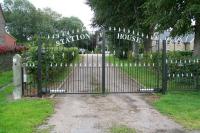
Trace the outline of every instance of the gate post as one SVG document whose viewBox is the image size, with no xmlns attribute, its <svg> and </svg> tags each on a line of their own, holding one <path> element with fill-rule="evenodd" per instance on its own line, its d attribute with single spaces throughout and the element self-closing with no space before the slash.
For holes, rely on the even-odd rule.
<svg viewBox="0 0 200 133">
<path fill-rule="evenodd" d="M 15 100 L 20 99 L 21 99 L 22 95 L 22 68 L 21 70 L 22 66 L 22 60 L 20 55 L 18 54 L 16 54 L 13 58 L 13 79 L 14 87 L 15 87 L 13 91 L 13 97 Z"/>
<path fill-rule="evenodd" d="M 157 64 L 156 69 L 158 70 L 157 73 L 157 90 L 160 90 L 160 71 L 161 73 L 160 69 L 161 71 L 160 66 L 160 40 L 158 40 L 160 39 L 156 40 L 157 50 L 158 55 L 157 58 Z"/>
<path fill-rule="evenodd" d="M 162 59 L 162 93 L 165 94 L 167 90 L 167 79 L 168 81 L 167 76 L 167 62 L 166 47 L 166 40 L 163 40 L 162 44 L 163 44 Z"/>
<path fill-rule="evenodd" d="M 41 39 L 41 34 L 39 35 L 38 44 L 38 59 L 37 74 L 37 85 L 38 93 L 38 97 L 42 97 L 42 63 L 41 65 L 42 61 L 41 63 L 42 57 L 42 39 L 41 41 L 42 37 Z"/>
<path fill-rule="evenodd" d="M 105 94 L 105 36 L 106 38 L 105 34 L 105 30 L 103 28 L 103 34 L 102 38 L 103 36 L 102 49 L 102 93 Z"/>
</svg>

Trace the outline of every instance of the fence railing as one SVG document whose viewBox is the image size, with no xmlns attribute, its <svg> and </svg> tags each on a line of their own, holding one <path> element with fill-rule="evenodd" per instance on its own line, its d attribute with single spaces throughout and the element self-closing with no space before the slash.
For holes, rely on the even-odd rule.
<svg viewBox="0 0 200 133">
<path fill-rule="evenodd" d="M 145 54 L 139 53 L 139 43 L 132 44 L 132 42 L 126 43 L 130 46 L 134 45 L 138 47 L 135 52 L 135 54 L 131 48 L 133 55 L 131 62 L 127 62 L 119 60 L 120 67 L 115 64 L 115 58 L 118 56 L 115 56 L 115 52 L 122 56 L 130 56 L 127 52 L 122 49 L 116 48 L 114 46 L 112 50 L 110 47 L 110 52 L 114 58 L 114 63 L 110 61 L 111 65 L 106 66 L 105 47 L 104 45 L 101 55 L 97 60 L 101 60 L 101 75 L 97 78 L 101 79 L 101 84 L 97 88 L 101 87 L 103 93 L 106 92 L 106 87 L 108 88 L 111 84 L 107 82 L 112 82 L 109 73 L 110 69 L 114 71 L 113 73 L 115 76 L 115 68 L 119 68 L 123 71 L 127 71 L 126 73 L 129 77 L 133 77 L 136 82 L 141 84 L 139 89 L 136 88 L 137 92 L 141 92 L 137 90 L 157 89 L 164 94 L 168 91 L 183 90 L 197 90 L 199 87 L 199 79 L 200 71 L 199 73 L 200 66 L 199 59 L 192 59 L 192 57 L 183 58 L 173 57 L 169 56 L 166 49 L 166 40 L 163 40 L 162 44 L 157 43 L 158 45 L 158 49 L 149 53 Z M 72 81 L 72 88 L 74 88 L 74 81 L 79 82 L 81 75 L 79 75 L 81 71 L 85 69 L 94 71 L 93 67 L 98 65 L 97 64 L 93 66 L 95 60 L 91 60 L 91 62 L 85 61 L 86 67 L 79 64 L 81 62 L 72 63 L 78 53 L 78 45 L 75 49 L 69 46 L 68 48 L 62 44 L 58 46 L 54 44 L 49 45 L 48 41 L 46 42 L 39 42 L 39 45 L 32 49 L 30 51 L 26 57 L 23 68 L 23 94 L 26 96 L 41 96 L 43 92 L 46 94 L 50 92 L 50 90 L 57 90 L 53 88 L 58 88 L 66 80 L 65 76 L 70 74 L 70 70 L 74 71 L 76 67 L 77 69 L 79 78 L 77 79 L 73 77 L 70 82 Z M 119 46 L 126 44 L 118 39 L 114 38 L 113 44 L 118 42 Z M 119 85 L 124 85 L 126 77 L 121 77 L 123 84 Z M 144 77 L 141 81 L 138 76 L 144 75 Z M 156 77 L 152 81 L 153 83 L 149 82 L 151 81 L 151 77 Z M 138 58 L 140 54 L 142 55 L 142 59 Z M 114 78 L 114 83 L 119 82 Z M 119 88 L 125 89 L 126 85 Z M 116 91 L 110 90 L 107 92 L 114 92 Z M 87 52 L 86 57 L 87 59 L 89 57 Z M 89 68 L 92 63 L 92 69 Z M 136 75 L 134 75 L 134 71 L 136 71 Z M 129 84 L 130 80 L 126 80 Z M 91 54 L 94 54 L 92 49 Z M 93 84 L 94 83 L 92 78 L 91 80 Z M 142 85 L 142 80 L 145 79 Z M 130 86 L 131 89 L 132 89 L 133 85 Z M 143 67 L 139 64 L 142 63 Z M 136 66 L 132 65 L 136 63 Z M 64 89 L 61 90 L 61 94 Z M 112 59 L 110 57 L 108 60 Z M 118 90 L 117 92 L 122 92 Z M 106 43 L 104 39 L 104 43 Z M 98 72 L 98 68 L 96 71 Z M 93 88 L 90 90 L 94 90 Z M 76 93 L 80 93 L 79 91 Z M 79 90 L 79 84 L 78 87 Z"/>
<path fill-rule="evenodd" d="M 168 70 L 168 89 L 171 91 L 182 91 L 189 90 L 193 91 L 196 90 L 200 90 L 200 84 L 199 80 L 200 74 L 200 60 L 196 58 L 188 57 L 186 58 L 177 58 L 169 59 L 167 60 Z"/>
</svg>

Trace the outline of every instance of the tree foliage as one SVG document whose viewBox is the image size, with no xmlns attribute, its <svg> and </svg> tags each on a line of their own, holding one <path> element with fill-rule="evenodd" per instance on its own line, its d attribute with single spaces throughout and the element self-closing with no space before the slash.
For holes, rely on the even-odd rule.
<svg viewBox="0 0 200 133">
<path fill-rule="evenodd" d="M 144 3 L 143 8 L 145 10 L 146 14 L 151 13 L 152 13 L 152 15 L 147 17 L 146 19 L 146 23 L 155 23 L 156 25 L 156 30 L 160 32 L 165 31 L 163 30 L 171 29 L 171 35 L 172 37 L 184 35 L 188 33 L 193 33 L 195 34 L 194 45 L 194 55 L 200 55 L 200 1 L 198 0 L 149 0 Z M 191 22 L 192 20 L 196 22 L 196 26 L 192 26 Z"/>
<path fill-rule="evenodd" d="M 87 4 L 88 3 L 92 9 L 94 11 L 95 15 L 93 19 L 93 26 L 115 26 L 117 27 L 122 26 L 127 28 L 131 28 L 143 33 L 146 35 L 151 36 L 155 31 L 162 32 L 165 30 L 172 29 L 171 35 L 172 37 L 179 36 L 189 33 L 195 33 L 194 46 L 194 55 L 200 55 L 200 0 L 122 0 L 124 1 L 118 0 L 113 1 L 111 0 L 88 0 Z M 144 47 L 147 52 L 151 47 L 150 37 L 146 41 L 144 38 Z M 197 25 L 193 26 L 191 25 L 191 20 L 195 21 Z"/>
<path fill-rule="evenodd" d="M 146 36 L 148 36 L 148 38 L 142 38 L 144 39 L 144 43 L 145 51 L 149 51 L 151 48 L 151 42 L 150 38 L 153 33 L 154 28 L 154 24 L 152 23 L 144 23 L 144 19 L 146 18 L 148 14 L 145 14 L 144 10 L 141 7 L 144 3 L 147 0 L 140 1 L 142 0 L 114 0 L 116 1 L 110 0 L 87 0 L 87 3 L 91 8 L 94 12 L 93 24 L 94 26 L 105 27 L 110 27 L 108 26 L 115 27 L 121 27 L 131 29 L 136 31 L 137 32 L 142 33 Z"/>
<path fill-rule="evenodd" d="M 76 17 L 62 17 L 62 15 L 54 11 L 49 8 L 41 9 L 36 9 L 33 4 L 32 4 L 27 0 L 4 0 L 4 4 L 3 7 L 4 13 L 6 20 L 7 28 L 8 32 L 12 34 L 13 36 L 17 38 L 18 42 L 24 42 L 28 41 L 29 38 L 34 38 L 39 32 L 51 35 L 57 31 L 66 30 L 78 29 L 82 29 L 84 26 L 83 22 L 78 18 Z"/>
<path fill-rule="evenodd" d="M 4 11 L 6 19 L 7 25 L 7 30 L 20 41 L 26 40 L 26 38 L 30 37 L 33 33 L 32 27 L 34 27 L 34 15 L 36 10 L 34 6 L 29 2 L 25 0 L 5 0 L 4 3 Z"/>
</svg>

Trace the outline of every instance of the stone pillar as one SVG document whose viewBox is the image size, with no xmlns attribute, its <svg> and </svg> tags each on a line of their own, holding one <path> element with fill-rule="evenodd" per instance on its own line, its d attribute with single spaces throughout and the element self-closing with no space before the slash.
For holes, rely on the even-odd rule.
<svg viewBox="0 0 200 133">
<path fill-rule="evenodd" d="M 22 95 L 22 68 L 21 70 L 22 66 L 21 57 L 19 54 L 16 54 L 13 58 L 13 74 L 14 88 L 15 86 L 13 93 L 13 97 L 15 100 L 20 99 L 21 99 Z"/>
</svg>

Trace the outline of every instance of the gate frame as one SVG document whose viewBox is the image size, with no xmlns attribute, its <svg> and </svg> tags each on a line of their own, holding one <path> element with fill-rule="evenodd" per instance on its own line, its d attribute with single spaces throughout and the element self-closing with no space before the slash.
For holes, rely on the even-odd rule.
<svg viewBox="0 0 200 133">
<path fill-rule="evenodd" d="M 43 44 L 42 39 L 42 35 L 40 32 L 38 42 L 38 52 L 37 50 L 38 57 L 37 74 L 37 81 L 38 97 L 42 97 L 42 94 L 45 93 L 49 93 L 47 92 L 43 92 L 42 83 L 42 46 Z M 167 72 L 168 74 L 167 64 L 166 47 L 166 40 L 163 40 L 162 43 L 163 48 L 162 51 L 162 83 L 162 87 L 160 91 L 161 92 L 164 94 L 166 94 L 167 90 L 167 79 L 168 81 Z M 101 32 L 103 33 L 102 40 L 103 38 L 102 49 L 102 94 L 105 94 L 105 86 L 106 88 L 105 82 L 106 78 L 105 80 L 105 51 L 106 35 L 106 31 L 104 28 Z M 138 45 L 136 45 L 137 49 L 137 53 L 138 51 Z M 23 87 L 23 93 L 25 88 L 26 87 Z M 158 46 L 158 50 L 160 50 L 159 48 L 159 44 Z M 139 44 L 136 42 L 135 42 L 135 43 Z M 23 81 L 22 81 L 23 83 L 25 82 Z M 138 54 L 137 55 L 138 57 Z"/>
</svg>

